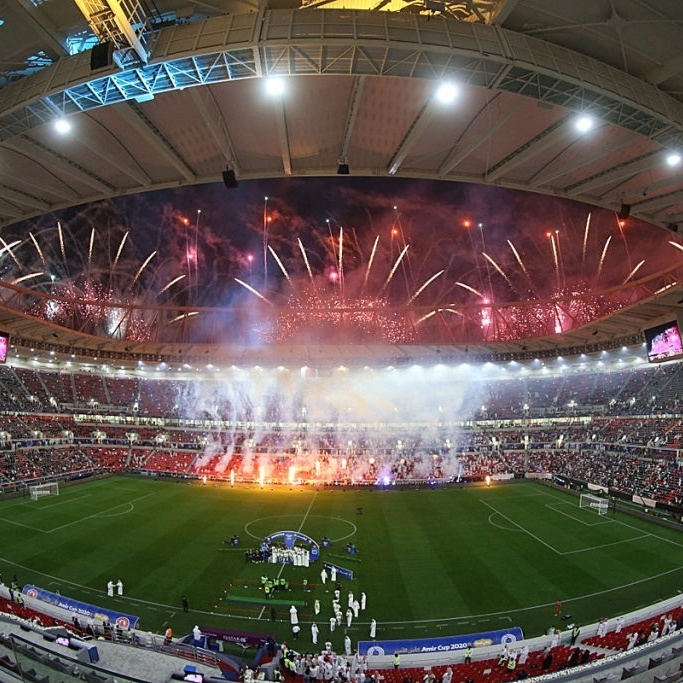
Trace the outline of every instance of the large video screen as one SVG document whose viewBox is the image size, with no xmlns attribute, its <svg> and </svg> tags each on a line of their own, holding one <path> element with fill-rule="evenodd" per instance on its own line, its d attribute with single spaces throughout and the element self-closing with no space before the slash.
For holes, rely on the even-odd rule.
<svg viewBox="0 0 683 683">
<path fill-rule="evenodd" d="M 0 363 L 5 363 L 6 361 L 10 345 L 10 336 L 8 333 L 0 332 Z"/>
<path fill-rule="evenodd" d="M 683 357 L 683 342 L 679 326 L 676 320 L 644 330 L 646 346 L 647 357 L 650 362 L 661 362 L 679 357 Z"/>
</svg>

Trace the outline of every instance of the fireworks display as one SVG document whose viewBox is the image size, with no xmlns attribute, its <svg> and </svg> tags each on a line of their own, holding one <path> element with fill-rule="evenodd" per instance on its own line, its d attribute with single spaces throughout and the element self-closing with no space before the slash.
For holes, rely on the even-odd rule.
<svg viewBox="0 0 683 683">
<path fill-rule="evenodd" d="M 155 254 L 150 255 L 133 273 L 127 270 L 131 265 L 122 258 L 129 233 L 123 233 L 116 249 L 111 256 L 103 256 L 109 252 L 98 242 L 103 239 L 111 240 L 114 235 L 108 234 L 103 238 L 93 227 L 84 241 L 77 241 L 58 221 L 54 228 L 43 230 L 37 235 L 30 231 L 27 239 L 10 242 L 2 241 L 3 259 L 1 263 L 3 281 L 12 287 L 2 289 L 5 302 L 29 314 L 58 325 L 108 338 L 144 341 L 151 340 L 155 319 L 147 309 L 146 293 L 137 284 Z"/>
<path fill-rule="evenodd" d="M 217 197 L 215 187 L 164 195 L 157 204 L 145 197 L 103 203 L 66 216 L 48 217 L 0 236 L 0 276 L 4 284 L 0 294 L 6 305 L 62 326 L 102 337 L 140 341 L 277 344 L 298 343 L 343 344 L 366 343 L 421 344 L 516 340 L 561 333 L 612 313 L 661 287 L 660 272 L 671 282 L 681 264 L 681 245 L 662 229 L 617 220 L 613 214 L 546 198 L 491 195 L 501 190 L 489 188 L 435 190 L 415 182 L 369 190 L 367 183 L 340 187 L 319 181 L 317 190 L 308 190 L 308 200 L 295 196 L 305 185 L 272 183 L 266 199 L 256 184 L 243 196 Z M 634 264 L 631 253 L 647 255 Z M 192 203 L 202 209 L 181 210 Z"/>
<path fill-rule="evenodd" d="M 246 183 L 226 195 L 222 187 L 196 188 L 111 201 L 7 229 L 0 237 L 0 299 L 8 307 L 67 328 L 109 339 L 231 344 L 260 347 L 271 345 L 439 344 L 509 341 L 563 333 L 612 313 L 675 281 L 683 266 L 683 247 L 672 233 L 579 205 L 489 188 L 465 188 L 451 184 L 344 182 L 333 179 L 310 185 L 302 181 Z M 217 472 L 239 465 L 238 478 L 258 477 L 262 467 L 298 470 L 304 479 L 377 481 L 395 477 L 410 463 L 410 474 L 421 477 L 460 476 L 461 421 L 494 412 L 508 400 L 502 393 L 507 368 L 463 363 L 419 367 L 392 361 L 367 367 L 290 367 L 261 367 L 251 363 L 220 368 L 220 378 L 152 380 L 144 385 L 164 414 L 217 422 L 201 460 Z M 512 388 L 509 402 L 519 400 Z"/>
<path fill-rule="evenodd" d="M 415 331 L 406 325 L 405 316 L 400 312 L 395 312 L 384 298 L 359 297 L 348 303 L 322 291 L 314 291 L 306 295 L 294 297 L 288 304 L 278 311 L 275 328 L 271 340 L 266 334 L 265 339 L 279 342 L 295 342 L 303 335 L 303 341 L 315 341 L 319 343 L 409 343 L 417 338 Z"/>
</svg>

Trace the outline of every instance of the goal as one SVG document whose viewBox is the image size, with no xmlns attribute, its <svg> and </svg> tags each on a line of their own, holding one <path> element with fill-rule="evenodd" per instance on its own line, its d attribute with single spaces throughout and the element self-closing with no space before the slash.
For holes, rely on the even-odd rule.
<svg viewBox="0 0 683 683">
<path fill-rule="evenodd" d="M 59 489 L 58 482 L 51 482 L 43 484 L 29 486 L 29 492 L 31 500 L 37 500 L 44 496 L 59 495 Z"/>
<path fill-rule="evenodd" d="M 591 494 L 580 494 L 579 507 L 582 508 L 590 508 L 596 510 L 599 515 L 603 515 L 607 514 L 609 505 L 608 499 L 599 497 Z"/>
</svg>

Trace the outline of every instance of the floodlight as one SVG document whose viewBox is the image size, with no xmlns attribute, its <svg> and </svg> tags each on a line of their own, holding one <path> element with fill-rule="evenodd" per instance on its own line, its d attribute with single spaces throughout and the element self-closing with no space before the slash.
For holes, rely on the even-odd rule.
<svg viewBox="0 0 683 683">
<path fill-rule="evenodd" d="M 60 118 L 55 121 L 54 124 L 55 129 L 58 133 L 63 134 L 70 132 L 71 128 L 71 124 L 68 120 L 64 118 Z"/>
<path fill-rule="evenodd" d="M 456 86 L 451 82 L 443 82 L 438 88 L 436 92 L 436 97 L 438 101 L 444 104 L 449 104 L 453 102 L 458 94 L 458 90 Z"/>
<path fill-rule="evenodd" d="M 284 82 L 282 78 L 273 76 L 267 78 L 265 85 L 266 91 L 269 95 L 274 96 L 281 96 L 284 92 Z"/>
<path fill-rule="evenodd" d="M 672 152 L 667 155 L 666 160 L 667 164 L 672 167 L 680 164 L 682 158 L 680 154 L 676 152 Z"/>
<path fill-rule="evenodd" d="M 581 133 L 585 133 L 591 130 L 594 125 L 594 121 L 592 117 L 585 114 L 578 117 L 575 122 L 575 126 L 577 130 Z"/>
</svg>

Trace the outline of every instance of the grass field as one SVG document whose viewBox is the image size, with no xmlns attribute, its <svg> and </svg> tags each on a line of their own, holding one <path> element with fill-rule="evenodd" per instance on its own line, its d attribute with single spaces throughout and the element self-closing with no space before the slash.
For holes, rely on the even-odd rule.
<svg viewBox="0 0 683 683">
<path fill-rule="evenodd" d="M 683 581 L 683 534 L 612 512 L 607 517 L 579 507 L 576 497 L 533 483 L 455 489 L 343 490 L 230 488 L 122 477 L 115 477 L 63 488 L 58 497 L 12 499 L 0 503 L 0 571 L 7 583 L 15 572 L 20 580 L 81 600 L 140 616 L 143 629 L 159 632 L 170 622 L 176 633 L 189 632 L 194 624 L 272 633 L 279 638 L 289 638 L 288 603 L 321 601 L 320 641 L 328 640 L 331 599 L 330 585 L 320 586 L 320 562 L 310 568 L 246 563 L 243 552 L 268 534 L 283 530 L 301 531 L 318 540 L 327 535 L 334 543 L 321 557 L 354 570 L 354 582 L 342 581 L 344 597 L 349 589 L 367 594 L 368 606 L 348 631 L 354 641 L 367 638 L 369 620 L 378 620 L 378 639 L 469 633 L 519 625 L 528 637 L 542 634 L 550 625 L 564 626 L 554 618 L 554 603 L 560 599 L 575 621 L 586 623 L 625 612 L 676 594 Z M 258 577 L 262 575 L 287 577 L 291 590 L 276 596 L 276 623 L 270 623 L 272 602 L 265 607 Z M 308 642 L 312 607 L 299 608 L 303 642 Z M 125 587 L 124 597 L 107 598 L 106 582 L 121 578 Z M 329 639 L 340 648 L 346 628 L 340 628 Z M 223 542 L 237 532 L 242 542 L 236 549 Z M 188 596 L 191 612 L 184 615 L 180 606 L 183 593 Z M 360 551 L 353 557 L 344 548 L 352 540 Z M 303 578 L 308 578 L 311 592 L 302 592 Z"/>
</svg>

